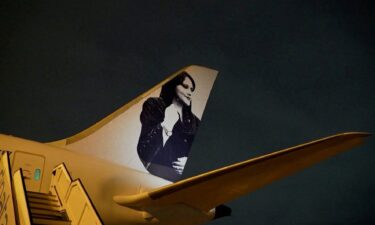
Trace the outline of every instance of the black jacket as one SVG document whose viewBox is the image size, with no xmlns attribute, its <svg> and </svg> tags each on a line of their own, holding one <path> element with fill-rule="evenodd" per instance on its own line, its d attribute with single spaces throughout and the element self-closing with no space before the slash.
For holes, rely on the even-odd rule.
<svg viewBox="0 0 375 225">
<path fill-rule="evenodd" d="M 183 119 L 177 121 L 172 130 L 172 134 L 163 147 L 163 137 L 162 135 L 163 129 L 160 124 L 164 121 L 164 112 L 167 107 L 162 98 L 150 98 L 144 102 L 142 111 L 140 116 L 140 120 L 142 124 L 142 128 L 137 148 L 138 154 L 145 167 L 150 173 L 171 181 L 175 181 L 179 179 L 181 175 L 173 168 L 172 163 L 181 157 L 187 157 L 196 132 L 199 125 L 200 121 L 191 111 L 191 107 L 185 106 L 183 108 Z"/>
</svg>

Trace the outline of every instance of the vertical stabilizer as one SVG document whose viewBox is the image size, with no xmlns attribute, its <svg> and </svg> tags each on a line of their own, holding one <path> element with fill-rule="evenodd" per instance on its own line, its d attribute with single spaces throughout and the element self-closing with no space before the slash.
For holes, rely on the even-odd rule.
<svg viewBox="0 0 375 225">
<path fill-rule="evenodd" d="M 209 95 L 218 72 L 211 69 L 199 66 L 189 66 L 177 72 L 97 123 L 85 130 L 71 137 L 49 144 L 58 145 L 79 152 L 92 155 L 109 161 L 158 176 L 171 181 L 177 181 L 181 175 L 188 157 L 191 146 L 200 124 Z"/>
</svg>

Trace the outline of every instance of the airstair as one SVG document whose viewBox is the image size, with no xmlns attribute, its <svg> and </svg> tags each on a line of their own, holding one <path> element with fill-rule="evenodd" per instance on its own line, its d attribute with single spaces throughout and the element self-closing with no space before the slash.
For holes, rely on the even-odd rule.
<svg viewBox="0 0 375 225">
<path fill-rule="evenodd" d="M 26 194 L 30 209 L 30 216 L 33 224 L 53 224 L 70 225 L 71 223 L 68 216 L 59 203 L 58 197 L 56 195 L 48 194 L 33 192 L 27 192 Z"/>
<path fill-rule="evenodd" d="M 52 171 L 51 183 L 49 193 L 43 193 L 28 191 L 26 189 L 22 168 L 18 170 L 11 177 L 11 171 L 8 152 L 4 151 L 1 153 L 0 168 L 0 224 L 5 225 L 104 225 L 96 211 L 88 195 L 79 179 L 72 180 L 64 164 L 59 165 Z"/>
</svg>

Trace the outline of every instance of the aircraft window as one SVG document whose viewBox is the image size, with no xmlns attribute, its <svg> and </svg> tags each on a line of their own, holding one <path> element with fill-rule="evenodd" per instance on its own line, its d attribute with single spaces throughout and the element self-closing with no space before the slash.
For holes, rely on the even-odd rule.
<svg viewBox="0 0 375 225">
<path fill-rule="evenodd" d="M 40 181 L 41 174 L 41 170 L 39 169 L 35 169 L 34 174 L 34 180 L 38 181 L 39 179 Z"/>
</svg>

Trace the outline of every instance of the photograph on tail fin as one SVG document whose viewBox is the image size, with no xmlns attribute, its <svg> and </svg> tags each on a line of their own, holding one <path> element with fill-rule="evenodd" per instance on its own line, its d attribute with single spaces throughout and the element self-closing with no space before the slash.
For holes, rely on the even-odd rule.
<svg viewBox="0 0 375 225">
<path fill-rule="evenodd" d="M 188 158 L 189 151 L 201 120 L 192 112 L 192 97 L 196 88 L 195 80 L 186 72 L 182 72 L 175 77 L 170 81 L 162 86 L 160 96 L 156 98 L 152 97 L 147 99 L 144 103 L 140 117 L 142 128 L 137 147 L 138 154 L 145 167 L 151 174 L 173 181 L 178 180 L 181 176 Z"/>
<path fill-rule="evenodd" d="M 103 119 L 94 125 L 78 134 L 66 139 L 64 147 L 74 151 L 91 155 L 119 165 L 127 167 L 162 178 L 169 182 L 174 182 L 180 179 L 184 170 L 194 138 L 201 123 L 203 113 L 218 71 L 200 66 L 193 65 L 181 69 Z"/>
</svg>

